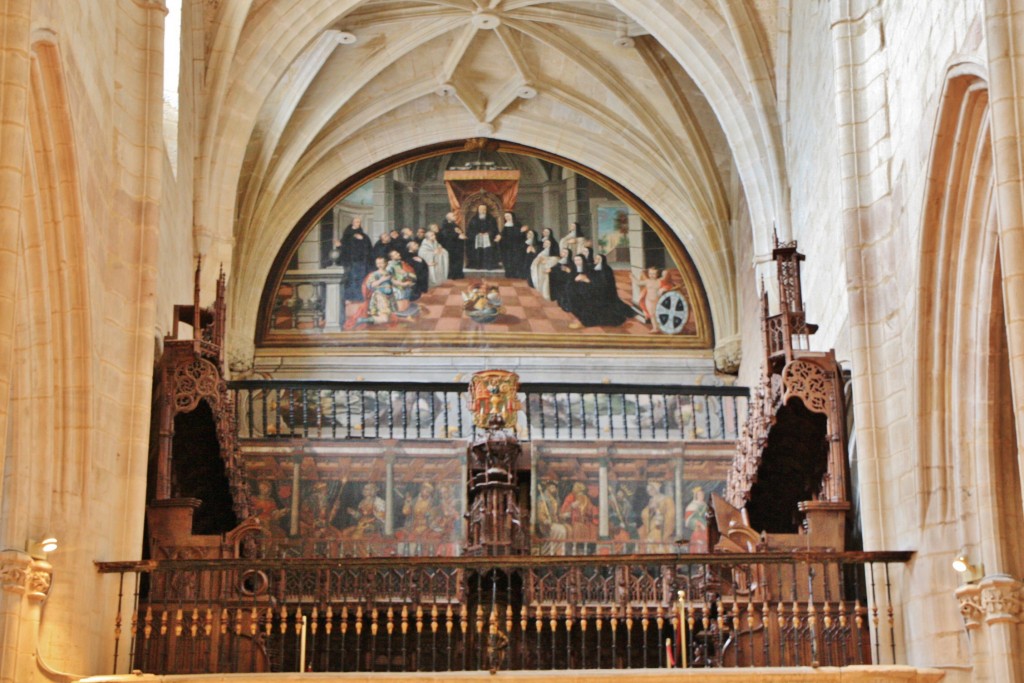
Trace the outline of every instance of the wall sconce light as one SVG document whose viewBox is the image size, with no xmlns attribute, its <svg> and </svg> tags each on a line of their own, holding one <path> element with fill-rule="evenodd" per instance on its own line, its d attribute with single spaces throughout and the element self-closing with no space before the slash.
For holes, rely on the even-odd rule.
<svg viewBox="0 0 1024 683">
<path fill-rule="evenodd" d="M 57 538 L 51 535 L 46 535 L 42 540 L 29 540 L 27 544 L 26 550 L 34 559 L 45 559 L 48 553 L 56 551 L 58 546 Z"/>
<path fill-rule="evenodd" d="M 965 548 L 961 550 L 952 562 L 952 568 L 957 572 L 963 575 L 964 581 L 968 583 L 974 582 L 980 580 L 984 574 L 982 565 L 975 565 L 971 563 Z"/>
</svg>

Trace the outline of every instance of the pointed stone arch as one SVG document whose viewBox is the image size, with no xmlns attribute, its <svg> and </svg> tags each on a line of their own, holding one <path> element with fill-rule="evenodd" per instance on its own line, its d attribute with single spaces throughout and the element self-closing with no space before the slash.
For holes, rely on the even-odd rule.
<svg viewBox="0 0 1024 683">
<path fill-rule="evenodd" d="M 922 532 L 942 528 L 950 556 L 964 546 L 972 556 L 984 562 L 986 572 L 1020 572 L 1019 530 L 1024 524 L 1012 414 L 1006 420 L 1005 409 L 1011 405 L 1004 319 L 988 83 L 975 66 L 961 63 L 950 70 L 941 101 L 932 152 L 930 180 L 926 191 L 922 234 L 917 343 L 916 438 L 920 460 L 916 471 Z"/>
<path fill-rule="evenodd" d="M 6 466 L 28 476 L 9 478 L 10 490 L 4 489 L 4 505 L 24 505 L 24 513 L 11 516 L 3 536 L 37 533 L 35 526 L 50 528 L 51 520 L 70 518 L 57 510 L 74 504 L 53 492 L 82 491 L 88 482 L 88 444 L 81 437 L 81 430 L 90 424 L 91 329 L 86 315 L 89 286 L 80 247 L 84 240 L 72 128 L 59 50 L 51 34 L 37 34 L 32 44 L 27 107 L 26 148 L 22 218 L 19 234 L 21 245 L 15 310 L 16 326 L 14 347 L 17 370 L 11 396 L 12 416 L 11 448 Z M 34 488 L 48 481 L 46 494 L 41 496 Z"/>
</svg>

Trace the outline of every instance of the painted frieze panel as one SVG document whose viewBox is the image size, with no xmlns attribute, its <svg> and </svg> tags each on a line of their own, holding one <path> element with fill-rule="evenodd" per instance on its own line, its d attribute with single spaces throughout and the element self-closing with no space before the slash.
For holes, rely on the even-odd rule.
<svg viewBox="0 0 1024 683">
<path fill-rule="evenodd" d="M 454 454 L 449 447 L 432 454 L 429 449 L 420 449 L 415 456 L 401 453 L 353 454 L 321 453 L 299 457 L 289 454 L 247 455 L 247 466 L 253 514 L 269 534 L 268 556 L 323 557 L 417 556 L 453 556 L 461 553 L 465 507 L 464 455 Z"/>
<path fill-rule="evenodd" d="M 724 492 L 730 454 L 710 448 L 705 452 L 685 452 L 668 448 L 644 448 L 619 445 L 602 449 L 575 447 L 564 444 L 533 444 L 534 471 L 531 511 L 532 553 L 539 555 L 562 555 L 685 552 L 706 552 L 708 548 L 706 513 L 711 494 Z"/>
</svg>

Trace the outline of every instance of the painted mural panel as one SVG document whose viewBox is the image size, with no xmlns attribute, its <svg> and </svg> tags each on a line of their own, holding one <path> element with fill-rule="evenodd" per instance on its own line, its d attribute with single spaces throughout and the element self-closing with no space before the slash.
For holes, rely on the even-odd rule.
<svg viewBox="0 0 1024 683">
<path fill-rule="evenodd" d="M 465 507 L 464 456 L 451 454 L 449 448 L 447 453 L 407 455 L 323 455 L 306 457 L 296 466 L 294 457 L 278 455 L 249 456 L 247 465 L 253 513 L 270 533 L 272 556 L 366 557 L 373 556 L 453 556 L 461 553 Z"/>
<path fill-rule="evenodd" d="M 535 447 L 531 526 L 533 555 L 560 555 L 683 552 L 704 552 L 708 550 L 708 535 L 705 517 L 711 493 L 724 494 L 728 454 L 683 454 L 666 449 L 625 448 L 603 453 L 565 446 L 539 445 Z"/>
<path fill-rule="evenodd" d="M 614 194 L 598 179 L 553 162 L 518 154 L 493 152 L 442 155 L 399 166 L 351 190 L 309 225 L 301 226 L 273 272 L 262 307 L 261 345 L 321 345 L 354 348 L 373 346 L 425 347 L 536 346 L 571 348 L 639 348 L 692 349 L 710 347 L 710 328 L 702 288 L 683 246 L 649 209 Z"/>
</svg>

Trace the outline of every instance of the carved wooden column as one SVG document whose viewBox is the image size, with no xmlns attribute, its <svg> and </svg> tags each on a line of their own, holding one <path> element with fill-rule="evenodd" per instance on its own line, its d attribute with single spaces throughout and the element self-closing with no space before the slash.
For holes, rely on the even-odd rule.
<svg viewBox="0 0 1024 683">
<path fill-rule="evenodd" d="M 501 555 L 525 553 L 528 549 L 518 502 L 518 488 L 517 467 L 522 450 L 514 431 L 520 406 L 517 396 L 519 379 L 514 373 L 495 370 L 476 373 L 472 378 L 470 389 L 474 422 L 486 432 L 470 446 L 468 456 L 471 473 L 469 496 L 467 555 Z"/>
</svg>

